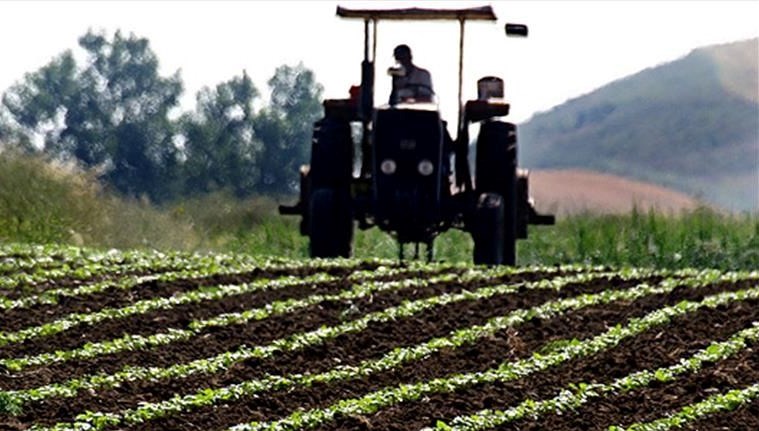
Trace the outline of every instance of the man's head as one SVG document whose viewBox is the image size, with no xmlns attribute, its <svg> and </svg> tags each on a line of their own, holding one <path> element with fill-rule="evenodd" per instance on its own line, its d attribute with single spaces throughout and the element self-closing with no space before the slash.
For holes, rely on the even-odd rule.
<svg viewBox="0 0 759 431">
<path fill-rule="evenodd" d="M 408 45 L 403 44 L 396 46 L 393 53 L 396 60 L 401 64 L 406 67 L 410 66 L 413 63 L 411 62 L 412 58 L 411 50 Z"/>
</svg>

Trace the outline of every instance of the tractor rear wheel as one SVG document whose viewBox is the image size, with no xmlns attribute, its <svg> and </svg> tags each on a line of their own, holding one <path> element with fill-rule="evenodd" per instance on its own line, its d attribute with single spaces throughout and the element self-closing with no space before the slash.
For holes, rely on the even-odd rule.
<svg viewBox="0 0 759 431">
<path fill-rule="evenodd" d="M 349 195 L 330 188 L 319 188 L 312 191 L 308 211 L 310 244 L 309 245 L 310 256 L 316 258 L 350 257 L 353 232 L 353 226 L 350 201 Z"/>
<path fill-rule="evenodd" d="M 484 193 L 479 196 L 477 204 L 472 234 L 474 242 L 473 258 L 474 264 L 496 265 L 503 264 L 505 255 L 504 244 L 504 201 L 501 195 L 496 193 Z"/>
<path fill-rule="evenodd" d="M 483 123 L 478 137 L 477 148 L 476 173 L 476 188 L 481 197 L 485 194 L 495 193 L 501 197 L 503 205 L 503 258 L 495 264 L 516 265 L 517 222 L 518 218 L 517 183 L 517 151 L 516 126 L 510 123 L 494 121 Z"/>
</svg>

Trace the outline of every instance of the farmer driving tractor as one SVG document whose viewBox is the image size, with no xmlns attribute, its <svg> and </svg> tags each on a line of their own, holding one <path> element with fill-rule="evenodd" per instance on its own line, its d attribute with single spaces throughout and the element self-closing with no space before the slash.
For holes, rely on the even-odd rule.
<svg viewBox="0 0 759 431">
<path fill-rule="evenodd" d="M 411 50 L 408 45 L 400 44 L 394 50 L 394 56 L 398 64 L 396 67 L 390 68 L 389 72 L 392 77 L 392 89 L 389 101 L 389 104 L 394 105 L 406 101 L 410 101 L 431 102 L 434 94 L 430 72 L 413 64 Z"/>
</svg>

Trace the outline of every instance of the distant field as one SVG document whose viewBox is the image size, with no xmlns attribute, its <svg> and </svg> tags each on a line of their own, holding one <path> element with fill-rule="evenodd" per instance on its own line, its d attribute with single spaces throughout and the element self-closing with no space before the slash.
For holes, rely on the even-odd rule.
<svg viewBox="0 0 759 431">
<path fill-rule="evenodd" d="M 530 190 L 537 203 L 538 207 L 544 210 L 553 210 L 563 215 L 581 213 L 614 214 L 629 213 L 634 206 L 643 211 L 653 209 L 660 212 L 676 214 L 694 209 L 702 205 L 698 200 L 680 192 L 653 184 L 623 178 L 618 176 L 583 170 L 568 169 L 566 170 L 536 170 L 530 172 Z"/>
</svg>

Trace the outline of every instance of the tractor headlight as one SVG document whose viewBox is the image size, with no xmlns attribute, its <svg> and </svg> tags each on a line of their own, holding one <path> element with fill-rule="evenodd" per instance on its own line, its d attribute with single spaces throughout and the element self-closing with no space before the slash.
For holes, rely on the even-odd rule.
<svg viewBox="0 0 759 431">
<path fill-rule="evenodd" d="M 421 175 L 426 176 L 427 176 L 431 175 L 434 171 L 434 166 L 432 162 L 430 160 L 424 159 L 418 165 L 418 171 Z"/>
<path fill-rule="evenodd" d="M 383 173 L 387 175 L 391 175 L 395 173 L 396 171 L 397 166 L 395 162 L 391 159 L 387 159 L 381 162 L 380 169 Z"/>
</svg>

